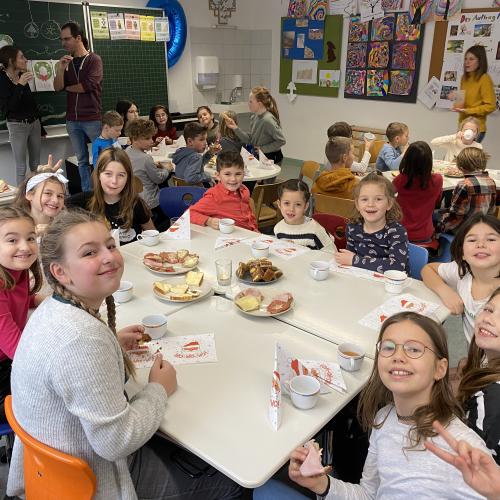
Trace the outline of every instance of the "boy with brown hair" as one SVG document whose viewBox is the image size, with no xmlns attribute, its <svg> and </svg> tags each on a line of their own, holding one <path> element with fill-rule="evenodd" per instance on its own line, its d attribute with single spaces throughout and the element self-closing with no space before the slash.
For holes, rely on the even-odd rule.
<svg viewBox="0 0 500 500">
<path fill-rule="evenodd" d="M 253 205 L 248 188 L 243 185 L 244 171 L 244 163 L 240 154 L 232 151 L 219 153 L 217 160 L 217 169 L 216 178 L 219 182 L 213 187 L 207 190 L 202 199 L 190 207 L 190 217 L 192 223 L 208 226 L 219 230 L 219 221 L 224 218 L 232 218 L 237 226 L 254 231 L 258 231 Z"/>
<path fill-rule="evenodd" d="M 100 136 L 95 139 L 92 143 L 92 161 L 94 166 L 97 162 L 98 156 L 102 150 L 111 147 L 122 148 L 116 140 L 120 137 L 124 122 L 122 116 L 115 111 L 107 111 L 102 118 L 102 127 Z"/>
<path fill-rule="evenodd" d="M 398 122 L 391 122 L 386 129 L 386 135 L 389 142 L 382 147 L 377 158 L 376 165 L 377 170 L 382 171 L 398 170 L 401 161 L 409 143 L 409 129 L 406 124 Z"/>
<path fill-rule="evenodd" d="M 326 156 L 331 165 L 331 170 L 322 172 L 313 185 L 311 192 L 326 195 L 352 199 L 352 190 L 358 181 L 350 169 L 354 159 L 354 147 L 352 139 L 344 137 L 335 137 L 327 142 L 325 149 Z"/>
</svg>

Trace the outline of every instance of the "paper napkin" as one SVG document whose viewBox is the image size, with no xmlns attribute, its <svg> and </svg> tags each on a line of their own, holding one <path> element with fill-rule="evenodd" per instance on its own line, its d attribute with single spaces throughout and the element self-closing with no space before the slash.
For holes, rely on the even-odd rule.
<svg viewBox="0 0 500 500">
<path fill-rule="evenodd" d="M 174 223 L 168 230 L 163 233 L 164 237 L 168 239 L 187 240 L 191 240 L 190 214 L 189 210 L 186 210 Z"/>
</svg>

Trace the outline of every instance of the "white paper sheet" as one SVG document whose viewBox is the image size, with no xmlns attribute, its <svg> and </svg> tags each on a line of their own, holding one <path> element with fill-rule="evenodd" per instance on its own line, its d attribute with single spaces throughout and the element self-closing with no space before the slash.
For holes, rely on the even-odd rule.
<svg viewBox="0 0 500 500">
<path fill-rule="evenodd" d="M 318 60 L 293 60 L 292 65 L 292 80 L 294 83 L 311 84 L 316 84 L 318 75 Z"/>
<path fill-rule="evenodd" d="M 338 265 L 333 259 L 330 264 L 330 269 L 335 272 L 341 274 L 345 274 L 364 279 L 369 279 L 374 281 L 383 282 L 384 280 L 384 275 L 375 271 L 360 268 L 353 266 L 348 266 Z"/>
<path fill-rule="evenodd" d="M 189 210 L 186 210 L 170 227 L 168 230 L 163 233 L 162 238 L 170 239 L 185 240 L 191 240 L 190 214 Z"/>
<path fill-rule="evenodd" d="M 384 17 L 385 14 L 382 8 L 381 0 L 360 0 L 360 7 L 361 21 L 364 22 L 369 21 L 375 19 Z"/>
<path fill-rule="evenodd" d="M 242 242 L 250 246 L 256 242 L 260 242 L 268 244 L 270 247 L 270 254 L 289 260 L 310 251 L 309 247 L 302 246 L 286 240 L 274 238 L 266 235 L 263 235 L 243 240 Z"/>
<path fill-rule="evenodd" d="M 435 105 L 439 97 L 440 87 L 440 82 L 434 75 L 429 81 L 426 86 L 422 89 L 418 95 L 418 100 L 424 104 L 428 109 L 432 109 Z"/>
<path fill-rule="evenodd" d="M 278 361 L 279 354 L 278 352 L 280 348 L 279 344 L 276 344 L 271 388 L 268 411 L 268 416 L 273 430 L 277 431 L 281 425 L 282 417 L 282 403 L 281 405 L 282 384 L 279 369 L 279 359 Z"/>
<path fill-rule="evenodd" d="M 240 243 L 246 238 L 242 237 L 220 236 L 216 239 L 215 246 L 215 250 L 223 248 L 226 248 Z"/>
<path fill-rule="evenodd" d="M 359 11 L 358 4 L 358 0 L 329 0 L 329 4 L 328 9 L 330 15 L 342 15 L 345 17 L 349 17 L 358 13 Z"/>
<path fill-rule="evenodd" d="M 35 86 L 37 92 L 54 91 L 54 85 L 53 87 L 54 77 L 54 68 L 52 60 L 31 60 L 32 65 L 34 78 L 33 78 Z"/>
</svg>

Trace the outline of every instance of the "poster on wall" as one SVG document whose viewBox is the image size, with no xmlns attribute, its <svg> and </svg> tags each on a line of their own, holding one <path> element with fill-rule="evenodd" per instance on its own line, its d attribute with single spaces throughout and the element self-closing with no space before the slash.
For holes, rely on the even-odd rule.
<svg viewBox="0 0 500 500">
<path fill-rule="evenodd" d="M 133 40 L 140 40 L 141 33 L 140 26 L 140 16 L 135 14 L 131 14 L 125 13 L 125 20 L 126 38 Z"/>
<path fill-rule="evenodd" d="M 447 109 L 451 108 L 463 74 L 463 62 L 466 51 L 474 45 L 481 45 L 485 47 L 488 61 L 488 72 L 493 81 L 497 95 L 497 103 L 500 90 L 500 12 L 476 12 L 474 13 L 461 13 L 460 17 L 455 23 L 452 19 L 448 24 L 440 82 L 441 86 L 439 98 L 435 107 Z"/>
<path fill-rule="evenodd" d="M 109 29 L 111 40 L 127 39 L 125 27 L 125 22 L 124 17 L 122 13 L 108 13 L 108 17 Z"/>
<path fill-rule="evenodd" d="M 313 84 L 317 84 L 318 62 L 314 60 L 310 61 L 304 60 L 294 60 L 292 64 L 292 81 L 295 83 Z"/>
<path fill-rule="evenodd" d="M 358 11 L 358 0 L 329 0 L 328 11 L 329 15 L 341 15 L 344 17 L 349 17 L 356 14 Z"/>
<path fill-rule="evenodd" d="M 420 63 L 424 27 L 420 25 L 411 25 L 408 13 L 404 12 L 395 12 L 370 21 L 364 21 L 359 15 L 350 19 L 346 60 L 346 65 L 344 97 L 349 98 L 396 101 L 401 102 L 416 102 L 418 78 Z"/>
<path fill-rule="evenodd" d="M 295 60 L 301 59 L 320 60 L 323 58 L 324 37 L 324 21 L 316 20 L 305 18 L 298 19 L 292 18 L 288 18 L 283 22 L 282 37 L 282 57 Z"/>
<path fill-rule="evenodd" d="M 110 39 L 108 24 L 108 17 L 106 12 L 99 12 L 91 11 L 91 21 L 93 38 L 98 39 Z"/>
<path fill-rule="evenodd" d="M 155 28 L 156 42 L 162 42 L 169 41 L 170 39 L 169 26 L 169 22 L 167 17 L 156 17 L 154 22 Z"/>
<path fill-rule="evenodd" d="M 141 41 L 155 41 L 154 17 L 155 16 L 146 16 L 140 15 L 140 37 Z"/>
</svg>

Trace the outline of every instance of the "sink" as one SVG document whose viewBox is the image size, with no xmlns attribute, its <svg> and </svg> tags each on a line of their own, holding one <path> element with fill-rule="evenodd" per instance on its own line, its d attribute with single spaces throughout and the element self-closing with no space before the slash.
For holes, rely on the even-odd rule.
<svg viewBox="0 0 500 500">
<path fill-rule="evenodd" d="M 224 101 L 219 104 L 210 104 L 209 106 L 214 113 L 219 113 L 224 111 L 231 110 L 238 114 L 245 113 L 250 113 L 247 102 L 235 102 L 231 104 L 227 101 Z"/>
</svg>

